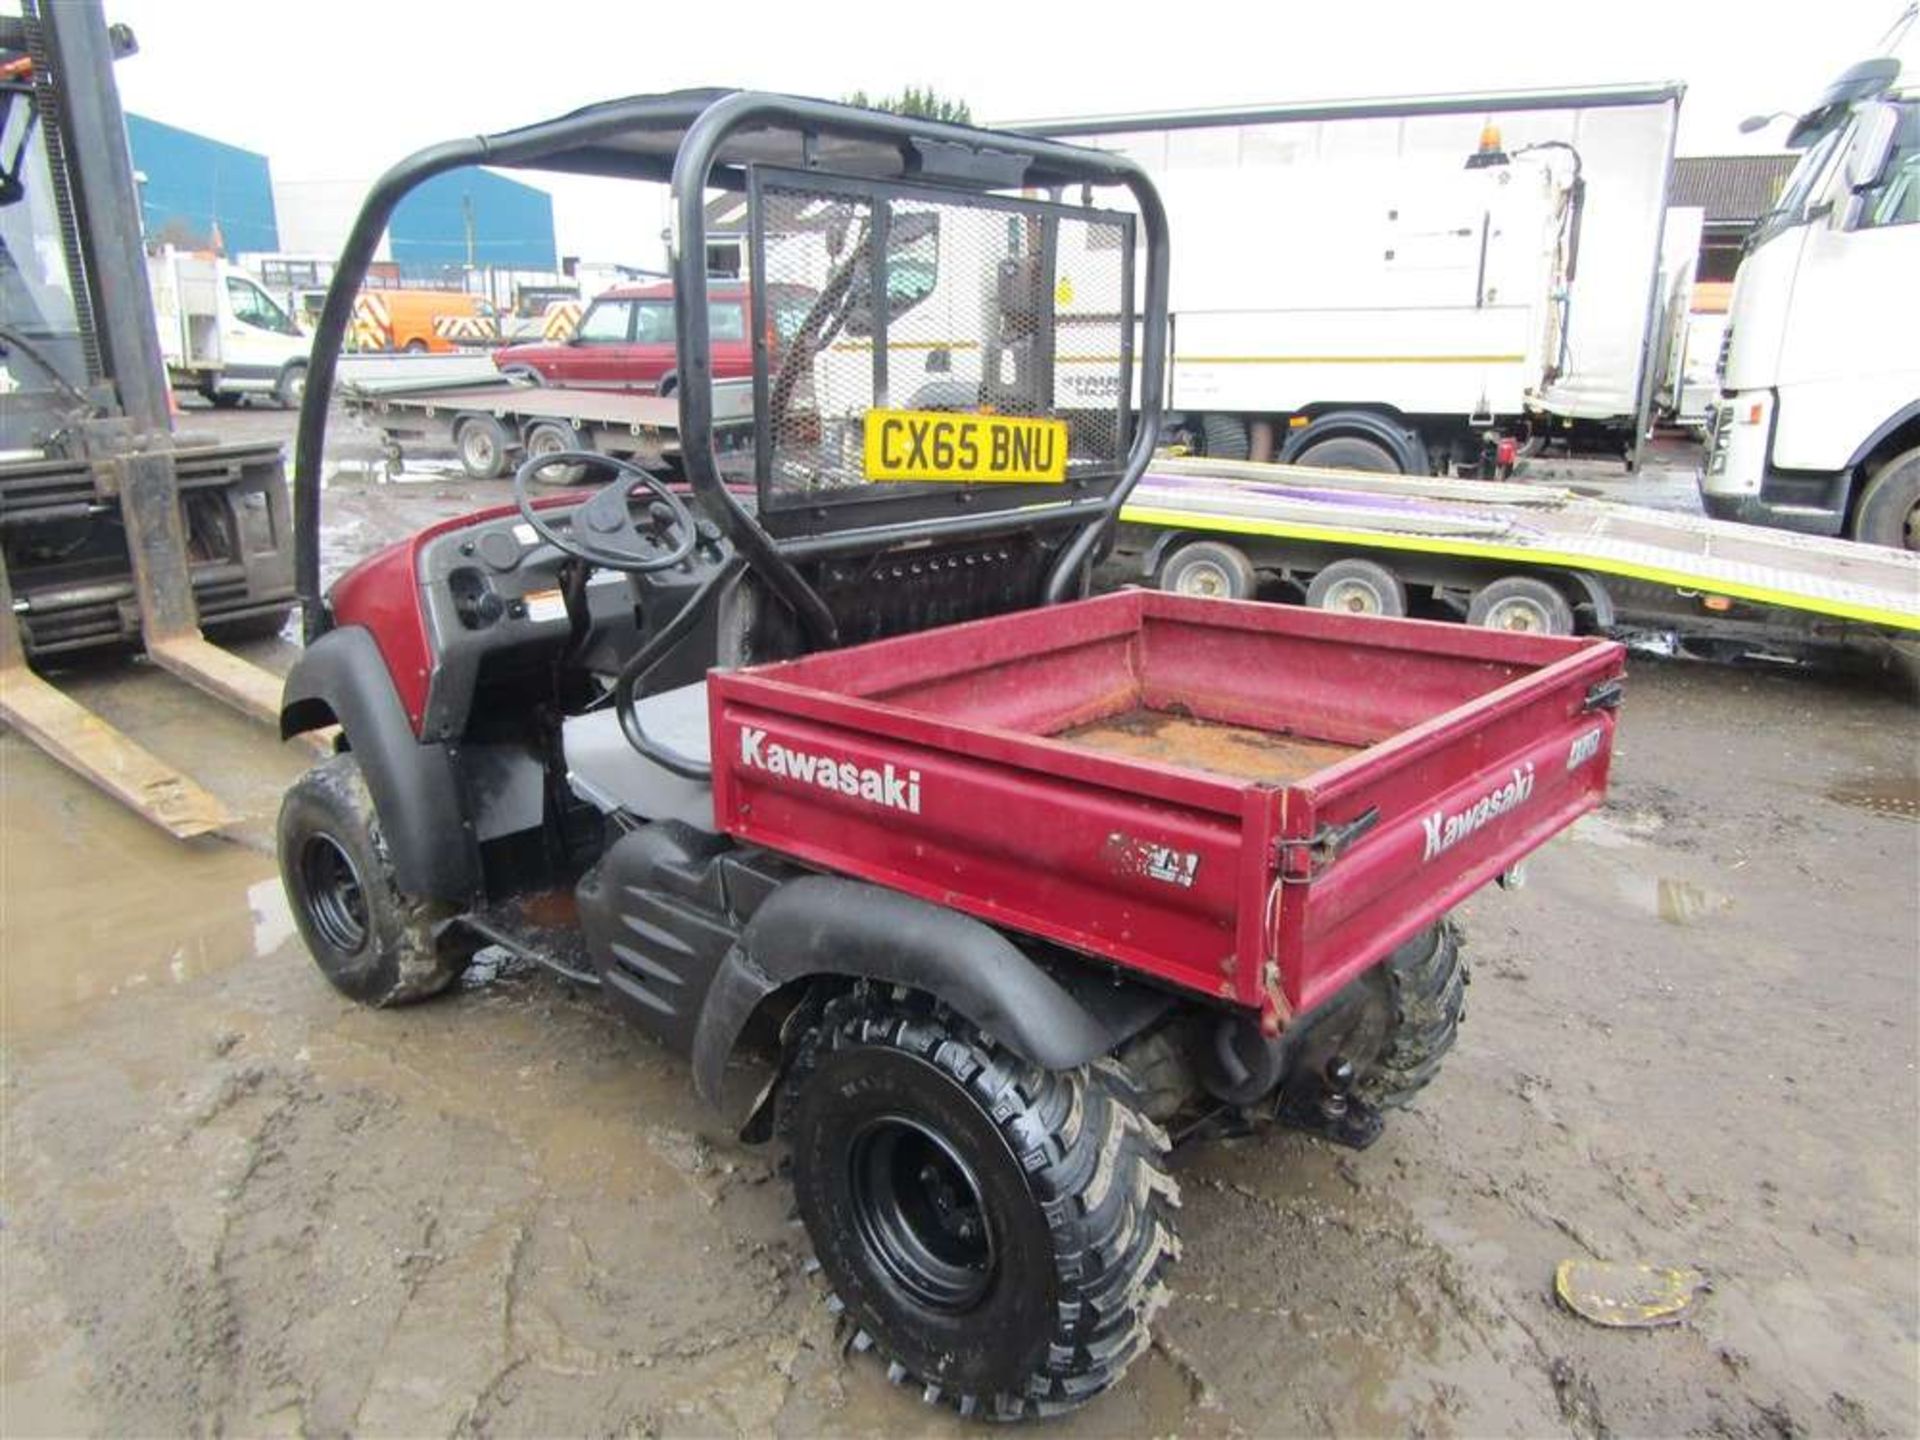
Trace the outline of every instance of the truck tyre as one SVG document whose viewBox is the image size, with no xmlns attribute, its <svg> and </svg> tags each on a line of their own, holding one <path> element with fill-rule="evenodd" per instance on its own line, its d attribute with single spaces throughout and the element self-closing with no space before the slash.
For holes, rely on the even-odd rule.
<svg viewBox="0 0 1920 1440">
<path fill-rule="evenodd" d="M 224 410 L 238 407 L 244 398 L 243 393 L 207 388 L 201 392 L 212 407 Z"/>
<path fill-rule="evenodd" d="M 1371 440 L 1355 436 L 1335 436 L 1308 446 L 1293 459 L 1293 464 L 1379 473 L 1403 473 L 1393 455 L 1383 446 Z"/>
<path fill-rule="evenodd" d="M 455 433 L 456 446 L 463 467 L 469 477 L 478 480 L 496 480 L 506 472 L 512 439 L 505 426 L 493 416 L 470 416 L 460 422 Z"/>
<path fill-rule="evenodd" d="M 1911 551 L 1920 551 L 1920 447 L 1895 456 L 1878 468 L 1863 495 L 1855 513 L 1852 535 L 1857 541 Z"/>
<path fill-rule="evenodd" d="M 676 392 L 678 382 L 676 373 L 668 372 L 657 382 L 656 393 L 661 398 L 670 397 Z"/>
<path fill-rule="evenodd" d="M 1221 415 L 1203 415 L 1201 419 L 1201 436 L 1204 453 L 1207 457 L 1233 461 L 1245 461 L 1251 456 L 1247 427 L 1236 417 Z"/>
<path fill-rule="evenodd" d="M 1353 558 L 1336 561 L 1322 569 L 1308 586 L 1306 597 L 1309 606 L 1338 613 L 1399 617 L 1407 615 L 1407 598 L 1404 584 L 1394 573 L 1378 563 L 1364 559 Z"/>
<path fill-rule="evenodd" d="M 1467 623 L 1484 628 L 1522 633 L 1561 636 L 1573 635 L 1575 628 L 1575 616 L 1571 605 L 1564 595 L 1551 584 L 1530 576 L 1508 576 L 1492 581 L 1475 593 L 1468 607 Z"/>
<path fill-rule="evenodd" d="M 304 362 L 294 362 L 284 367 L 275 385 L 274 398 L 281 409 L 296 410 L 302 405 L 306 385 L 307 367 Z"/>
<path fill-rule="evenodd" d="M 1257 583 L 1256 573 L 1250 559 L 1238 547 L 1215 541 L 1196 541 L 1178 547 L 1162 562 L 1157 582 L 1159 588 L 1173 593 L 1211 598 L 1245 600 L 1253 597 Z"/>
<path fill-rule="evenodd" d="M 1171 1219 L 1179 1189 L 1162 1167 L 1167 1136 L 1141 1114 L 1126 1071 L 1110 1058 L 1067 1072 L 1049 1072 L 1020 1060 L 950 1011 L 918 997 L 887 1000 L 856 990 L 831 1003 L 797 1061 L 789 1118 L 797 1204 L 833 1294 L 828 1304 L 849 1318 L 855 1350 L 878 1349 L 895 1384 L 913 1380 L 927 1402 L 952 1405 L 964 1415 L 1011 1419 L 1064 1412 L 1109 1388 L 1147 1344 L 1150 1319 L 1166 1297 L 1162 1275 L 1179 1251 Z"/>
<path fill-rule="evenodd" d="M 1377 1107 L 1403 1107 L 1433 1080 L 1465 1017 L 1465 989 L 1469 978 L 1458 931 L 1452 920 L 1445 920 L 1400 947 L 1370 975 L 1386 986 L 1389 1016 L 1385 1038 L 1373 1057 L 1358 1071 L 1354 1091 L 1362 1100 Z"/>
<path fill-rule="evenodd" d="M 537 370 L 527 366 L 512 366 L 502 372 L 509 381 L 535 388 L 543 386 L 545 382 L 542 374 Z"/>
<path fill-rule="evenodd" d="M 591 448 L 577 429 L 564 421 L 543 421 L 534 424 L 527 431 L 524 449 L 529 458 Z M 579 483 L 584 478 L 586 467 L 581 465 L 546 466 L 530 476 L 533 483 L 552 486 L 567 486 Z"/>
<path fill-rule="evenodd" d="M 344 752 L 311 769 L 287 792 L 278 820 L 278 855 L 282 879 L 298 930 L 327 980 L 349 998 L 380 1008 L 426 999 L 446 988 L 466 966 L 468 956 L 435 944 L 434 928 L 454 913 L 453 905 L 413 899 L 395 886 L 385 839 L 356 756 Z"/>
</svg>

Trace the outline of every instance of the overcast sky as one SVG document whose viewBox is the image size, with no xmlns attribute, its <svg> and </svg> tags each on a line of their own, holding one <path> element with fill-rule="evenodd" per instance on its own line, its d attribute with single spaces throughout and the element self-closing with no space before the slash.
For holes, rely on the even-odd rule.
<svg viewBox="0 0 1920 1440">
<path fill-rule="evenodd" d="M 968 0 L 967 4 L 625 3 L 597 0 L 106 0 L 109 17 L 134 26 L 142 51 L 117 71 L 127 109 L 268 154 L 278 181 L 367 181 L 399 156 L 430 142 L 539 120 L 597 99 L 701 85 L 756 87 L 837 98 L 859 88 L 878 95 L 915 83 L 967 101 L 980 121 L 1314 99 L 1668 80 L 1684 81 L 1679 153 L 1704 154 L 1778 148 L 1784 125 L 1750 138 L 1736 132 L 1741 116 L 1800 105 L 1844 67 L 1871 52 L 1906 0 L 1711 0 L 1596 0 L 1576 6 L 1547 0 L 1354 0 L 1331 6 L 1274 3 L 1145 5 Z M 540 182 L 555 192 L 560 250 L 599 259 L 657 259 L 661 208 L 656 196 L 609 197 L 584 181 Z"/>
</svg>

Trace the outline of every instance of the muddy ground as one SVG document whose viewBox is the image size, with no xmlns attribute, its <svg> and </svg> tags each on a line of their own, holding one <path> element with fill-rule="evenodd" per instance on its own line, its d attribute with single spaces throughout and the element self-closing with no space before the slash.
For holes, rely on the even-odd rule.
<svg viewBox="0 0 1920 1440">
<path fill-rule="evenodd" d="M 7 734 L 0 734 L 0 1039 L 4 1039 L 0 1428 L 7 1436 L 88 1432 L 897 1435 L 964 1429 L 895 1388 L 823 1310 L 775 1151 L 746 1148 L 691 1093 L 686 1067 L 555 978 L 512 970 L 479 974 L 447 999 L 403 1012 L 367 1013 L 328 990 L 296 941 L 269 856 L 273 808 L 303 761 L 144 666 L 67 675 L 63 684 L 250 817 L 230 838 L 175 845 Z M 1463 911 L 1475 978 L 1463 1038 L 1437 1083 L 1364 1154 L 1281 1132 L 1179 1155 L 1185 1256 L 1155 1344 L 1119 1389 L 1048 1432 L 1062 1435 L 1913 1434 L 1919 1431 L 1920 919 L 1920 711 L 1884 685 L 1778 669 L 1635 660 L 1610 806 L 1538 855 L 1525 890 L 1482 894 Z M 1601 1331 L 1557 1307 L 1551 1273 L 1569 1256 L 1698 1265 L 1713 1286 L 1680 1326 L 1649 1332 Z M 465 505 L 466 487 L 429 479 L 401 487 L 342 486 L 335 560 L 405 522 Z"/>
</svg>

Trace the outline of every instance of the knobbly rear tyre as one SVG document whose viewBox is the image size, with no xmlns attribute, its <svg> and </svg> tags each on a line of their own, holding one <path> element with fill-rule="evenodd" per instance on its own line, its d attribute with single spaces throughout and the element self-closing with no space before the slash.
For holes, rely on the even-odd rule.
<svg viewBox="0 0 1920 1440">
<path fill-rule="evenodd" d="M 355 755 L 339 754 L 308 771 L 287 793 L 278 820 L 278 853 L 282 878 L 297 928 L 324 976 L 339 992 L 376 1008 L 396 1006 L 427 999 L 445 989 L 464 969 L 471 954 L 436 944 L 434 929 L 454 912 L 451 906 L 407 896 L 395 885 L 386 841 Z"/>
<path fill-rule="evenodd" d="M 1376 1107 L 1404 1107 L 1436 1077 L 1445 1054 L 1452 1049 L 1465 1016 L 1465 989 L 1469 978 L 1458 927 L 1450 919 L 1420 933 L 1394 951 L 1369 977 L 1382 987 L 1389 1018 L 1383 1043 L 1358 1074 L 1355 1090 L 1361 1099 Z"/>
<path fill-rule="evenodd" d="M 1163 1168 L 1166 1134 L 1143 1117 L 1133 1084 L 1115 1060 L 1055 1073 L 1027 1064 L 952 1013 L 920 999 L 890 1000 L 857 991 L 834 1001 L 795 1061 L 787 1118 L 798 1207 L 856 1351 L 877 1350 L 893 1383 L 920 1386 L 924 1400 L 972 1415 L 1008 1420 L 1063 1412 L 1107 1390 L 1147 1345 L 1150 1319 L 1165 1299 L 1164 1274 L 1179 1252 L 1172 1221 L 1179 1190 Z"/>
</svg>

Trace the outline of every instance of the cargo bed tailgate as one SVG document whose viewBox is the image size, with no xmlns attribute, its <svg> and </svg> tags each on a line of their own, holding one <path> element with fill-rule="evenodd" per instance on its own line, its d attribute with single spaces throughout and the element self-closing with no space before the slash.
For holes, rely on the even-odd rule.
<svg viewBox="0 0 1920 1440">
<path fill-rule="evenodd" d="M 1290 786 L 1284 796 L 1270 939 L 1288 1008 L 1297 1013 L 1321 1004 L 1360 971 L 1524 857 L 1605 797 L 1624 662 L 1620 646 L 1597 641 Z"/>
</svg>

